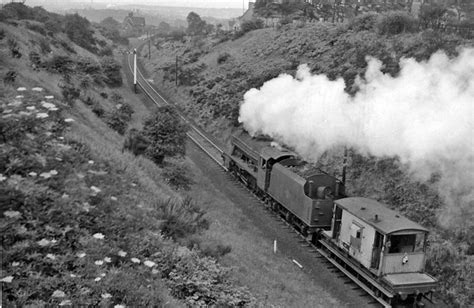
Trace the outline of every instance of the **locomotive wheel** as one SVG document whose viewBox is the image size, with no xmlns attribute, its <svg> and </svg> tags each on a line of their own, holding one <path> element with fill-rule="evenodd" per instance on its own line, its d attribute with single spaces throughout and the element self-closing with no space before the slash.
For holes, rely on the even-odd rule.
<svg viewBox="0 0 474 308">
<path fill-rule="evenodd" d="M 289 211 L 285 213 L 285 220 L 290 223 L 292 223 L 293 219 L 292 215 L 293 216 Z"/>
</svg>

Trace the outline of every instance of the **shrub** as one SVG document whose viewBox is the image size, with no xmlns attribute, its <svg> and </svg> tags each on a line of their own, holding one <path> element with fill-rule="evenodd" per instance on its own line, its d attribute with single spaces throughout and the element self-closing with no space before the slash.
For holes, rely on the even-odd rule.
<svg viewBox="0 0 474 308">
<path fill-rule="evenodd" d="M 255 19 L 251 20 L 242 22 L 241 27 L 241 31 L 244 33 L 246 33 L 250 31 L 263 28 L 264 24 L 262 20 L 260 19 Z"/>
<path fill-rule="evenodd" d="M 10 38 L 7 43 L 12 57 L 15 58 L 21 58 L 22 55 L 18 46 L 18 44 L 15 39 Z"/>
<path fill-rule="evenodd" d="M 4 29 L 0 29 L 0 40 L 3 40 L 5 37 L 5 30 Z"/>
<path fill-rule="evenodd" d="M 90 23 L 87 19 L 80 16 L 77 13 L 72 15 L 65 15 L 65 28 L 64 30 L 70 40 L 74 42 L 78 45 L 92 52 L 96 52 L 95 43 L 97 42 L 93 36 L 93 32 L 90 28 Z"/>
<path fill-rule="evenodd" d="M 41 58 L 39 54 L 37 52 L 33 51 L 29 53 L 29 59 L 32 65 L 36 68 L 40 66 L 41 66 Z"/>
<path fill-rule="evenodd" d="M 109 57 L 102 59 L 101 62 L 102 71 L 105 77 L 104 82 L 110 86 L 113 87 L 118 87 L 122 85 L 121 65 L 111 57 Z"/>
<path fill-rule="evenodd" d="M 190 170 L 183 164 L 172 164 L 165 167 L 163 175 L 168 183 L 173 187 L 179 189 L 189 190 L 193 182 L 189 177 Z"/>
<path fill-rule="evenodd" d="M 135 155 L 140 155 L 144 154 L 150 142 L 142 133 L 137 130 L 138 129 L 132 128 L 128 133 L 125 139 L 123 146 L 122 151 L 127 150 L 131 152 Z"/>
<path fill-rule="evenodd" d="M 390 35 L 394 35 L 406 32 L 414 32 L 417 28 L 416 20 L 413 17 L 406 13 L 401 11 L 393 11 L 382 14 L 377 21 L 376 26 L 378 33 L 383 34 Z"/>
<path fill-rule="evenodd" d="M 356 17 L 353 21 L 350 22 L 349 27 L 351 29 L 355 31 L 374 31 L 376 26 L 379 14 L 375 13 L 366 13 Z"/>
<path fill-rule="evenodd" d="M 100 118 L 102 118 L 105 112 L 105 111 L 99 103 L 95 103 L 92 108 L 92 112 L 98 116 Z"/>
<path fill-rule="evenodd" d="M 118 110 L 123 117 L 128 121 L 132 120 L 131 119 L 131 117 L 134 112 L 133 108 L 127 103 L 122 103 L 117 105 Z"/>
<path fill-rule="evenodd" d="M 185 154 L 185 144 L 187 127 L 180 121 L 176 112 L 173 108 L 169 106 L 159 107 L 153 116 L 145 121 L 143 129 L 143 134 L 150 142 L 150 144 L 146 151 L 146 155 L 156 163 L 161 164 L 166 156 L 180 156 Z"/>
<path fill-rule="evenodd" d="M 80 97 L 80 89 L 75 88 L 74 85 L 70 84 L 66 84 L 62 86 L 62 90 L 61 90 L 63 97 L 64 98 L 66 102 L 71 103 L 76 99 Z"/>
<path fill-rule="evenodd" d="M 124 117 L 120 112 L 119 110 L 116 110 L 112 112 L 107 114 L 105 118 L 105 121 L 108 126 L 117 132 L 121 135 L 124 135 L 126 131 L 128 125 L 127 121 Z"/>
<path fill-rule="evenodd" d="M 43 26 L 42 26 L 38 24 L 27 23 L 26 26 L 29 29 L 38 33 L 43 34 L 41 35 L 46 36 L 47 34 L 47 33 Z"/>
<path fill-rule="evenodd" d="M 227 61 L 230 56 L 230 54 L 226 52 L 219 54 L 217 59 L 217 63 L 220 64 L 221 64 Z"/>
<path fill-rule="evenodd" d="M 57 72 L 64 75 L 69 75 L 74 72 L 74 62 L 70 57 L 66 56 L 58 55 L 54 55 L 50 60 L 45 62 L 46 69 L 53 72 Z"/>
<path fill-rule="evenodd" d="M 172 237 L 174 239 L 185 238 L 209 227 L 209 222 L 204 218 L 205 212 L 200 209 L 190 197 L 187 197 L 181 200 L 173 199 L 172 198 L 154 205 L 154 208 L 162 212 L 162 218 L 166 221 L 161 225 L 161 229 L 164 235 Z"/>
<path fill-rule="evenodd" d="M 51 49 L 49 41 L 45 38 L 40 38 L 39 43 L 40 49 L 43 54 L 45 54 L 51 52 Z"/>
<path fill-rule="evenodd" d="M 5 84 L 11 84 L 15 82 L 17 75 L 17 73 L 15 71 L 11 70 L 9 70 L 5 75 L 3 79 L 3 80 Z"/>
</svg>

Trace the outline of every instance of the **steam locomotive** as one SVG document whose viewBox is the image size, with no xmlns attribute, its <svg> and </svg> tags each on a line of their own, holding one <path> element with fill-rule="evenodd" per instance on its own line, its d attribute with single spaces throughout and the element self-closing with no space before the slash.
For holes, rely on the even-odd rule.
<svg viewBox="0 0 474 308">
<path fill-rule="evenodd" d="M 437 285 L 437 280 L 424 271 L 426 256 L 425 252 L 428 230 L 416 223 L 404 217 L 384 204 L 368 198 L 346 196 L 343 182 L 300 159 L 296 153 L 279 145 L 264 137 L 253 138 L 242 130 L 231 136 L 229 151 L 223 154 L 225 167 L 259 197 L 264 200 L 266 205 L 278 213 L 319 247 L 347 273 L 354 276 L 364 284 L 364 288 L 391 305 L 423 306 L 422 298 L 432 299 L 432 295 Z"/>
</svg>

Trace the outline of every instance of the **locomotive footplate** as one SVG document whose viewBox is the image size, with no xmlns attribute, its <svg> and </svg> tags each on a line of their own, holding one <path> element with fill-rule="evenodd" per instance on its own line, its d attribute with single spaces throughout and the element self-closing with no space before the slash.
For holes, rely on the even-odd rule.
<svg viewBox="0 0 474 308">
<path fill-rule="evenodd" d="M 420 293 L 427 293 L 435 289 L 437 284 L 435 279 L 431 276 L 425 273 L 396 273 L 392 274 L 388 274 L 383 277 L 383 281 L 388 285 L 388 287 L 396 293 L 404 294 L 408 293 L 412 293 L 416 289 Z"/>
</svg>

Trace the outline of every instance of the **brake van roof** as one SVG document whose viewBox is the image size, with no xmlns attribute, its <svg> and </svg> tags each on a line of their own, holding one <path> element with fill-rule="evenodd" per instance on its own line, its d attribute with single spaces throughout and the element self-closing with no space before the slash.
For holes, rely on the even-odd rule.
<svg viewBox="0 0 474 308">
<path fill-rule="evenodd" d="M 399 213 L 391 209 L 387 205 L 371 199 L 360 197 L 349 197 L 336 200 L 335 203 L 342 208 L 357 217 L 361 219 L 384 234 L 388 234 L 400 231 L 420 231 L 427 232 L 427 229 L 403 216 Z M 377 215 L 377 219 L 375 219 L 375 215 Z"/>
</svg>

